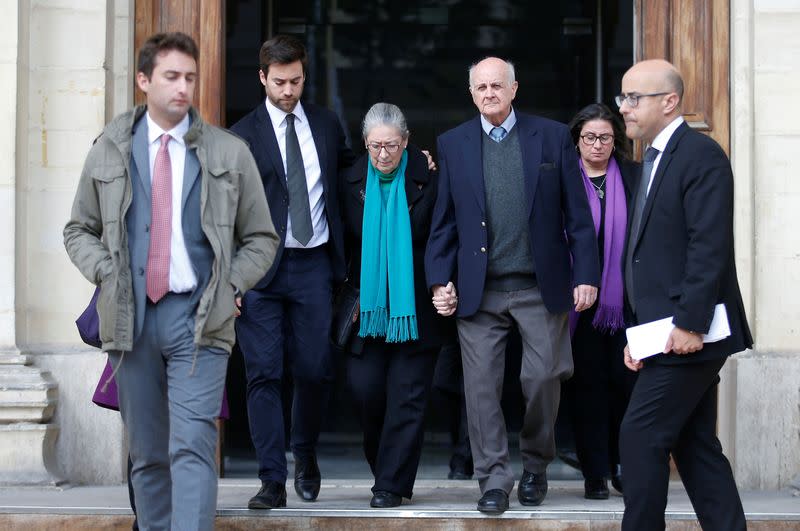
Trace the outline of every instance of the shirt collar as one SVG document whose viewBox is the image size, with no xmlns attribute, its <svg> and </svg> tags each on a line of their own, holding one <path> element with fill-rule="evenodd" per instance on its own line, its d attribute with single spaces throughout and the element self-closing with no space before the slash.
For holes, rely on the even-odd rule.
<svg viewBox="0 0 800 531">
<path fill-rule="evenodd" d="M 683 116 L 679 116 L 658 133 L 651 144 L 651 146 L 661 152 L 665 150 L 669 140 L 673 134 L 684 121 Z"/>
<path fill-rule="evenodd" d="M 277 130 L 280 126 L 284 124 L 286 116 L 290 114 L 275 106 L 267 97 L 265 100 L 265 105 L 271 121 L 275 130 Z M 299 100 L 292 113 L 296 116 L 295 121 L 305 122 L 307 119 L 301 102 Z"/>
<path fill-rule="evenodd" d="M 504 128 L 507 133 L 511 131 L 517 120 L 513 106 L 508 116 L 500 126 Z M 480 117 L 481 125 L 484 132 L 489 136 L 490 132 L 495 126 L 492 124 L 481 114 Z"/>
<path fill-rule="evenodd" d="M 148 110 L 146 114 L 148 133 L 148 144 L 151 144 L 158 140 L 164 133 L 168 134 L 181 145 L 185 145 L 184 137 L 190 126 L 190 118 L 188 112 L 184 117 L 175 127 L 168 131 L 164 131 L 160 126 L 153 121 Z"/>
</svg>

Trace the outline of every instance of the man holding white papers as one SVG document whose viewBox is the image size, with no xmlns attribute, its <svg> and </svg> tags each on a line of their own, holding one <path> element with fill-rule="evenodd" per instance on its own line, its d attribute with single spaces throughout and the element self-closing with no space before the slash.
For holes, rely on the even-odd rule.
<svg viewBox="0 0 800 531">
<path fill-rule="evenodd" d="M 714 140 L 691 129 L 682 119 L 683 80 L 673 65 L 661 59 L 639 62 L 625 74 L 617 101 L 626 124 L 626 136 L 646 143 L 642 175 L 629 206 L 627 247 L 623 256 L 628 325 L 635 325 L 672 317 L 673 327 L 661 354 L 637 362 L 626 348 L 625 365 L 640 373 L 620 432 L 620 447 L 625 486 L 625 511 L 622 530 L 656 530 L 665 528 L 664 514 L 667 498 L 670 452 L 675 462 L 703 530 L 746 530 L 744 513 L 729 464 L 715 435 L 718 373 L 728 356 L 751 347 L 752 339 L 746 319 L 735 270 L 733 236 L 733 177 L 728 157 Z M 725 304 L 731 335 L 719 341 L 704 344 L 702 335 L 708 333 L 717 303 Z"/>
</svg>

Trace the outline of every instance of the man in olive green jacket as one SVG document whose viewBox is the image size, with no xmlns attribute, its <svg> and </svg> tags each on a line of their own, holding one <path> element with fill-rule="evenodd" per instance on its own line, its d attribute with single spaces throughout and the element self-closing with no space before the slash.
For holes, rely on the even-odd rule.
<svg viewBox="0 0 800 531">
<path fill-rule="evenodd" d="M 147 106 L 138 107 L 113 119 L 92 147 L 86 161 L 64 235 L 67 253 L 84 276 L 100 287 L 97 308 L 100 321 L 100 339 L 115 368 L 122 417 L 127 429 L 139 525 L 144 529 L 212 529 L 216 505 L 216 417 L 221 402 L 228 357 L 235 339 L 234 320 L 242 293 L 252 287 L 272 265 L 279 239 L 274 229 L 256 165 L 246 144 L 233 134 L 205 123 L 191 106 L 197 75 L 197 46 L 191 38 L 181 33 L 157 34 L 146 41 L 139 53 L 137 83 L 147 97 Z"/>
</svg>

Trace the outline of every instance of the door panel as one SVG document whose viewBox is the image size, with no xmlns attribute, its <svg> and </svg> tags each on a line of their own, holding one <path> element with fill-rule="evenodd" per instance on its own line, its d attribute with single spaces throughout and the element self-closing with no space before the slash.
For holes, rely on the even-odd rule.
<svg viewBox="0 0 800 531">
<path fill-rule="evenodd" d="M 219 125 L 224 123 L 224 106 L 225 38 L 225 19 L 224 0 L 140 0 L 135 2 L 135 23 L 134 46 L 137 51 L 148 37 L 156 32 L 183 31 L 194 38 L 199 47 L 198 84 L 194 102 L 204 120 L 212 124 Z M 134 98 L 137 105 L 145 102 L 144 94 L 136 88 Z"/>
<path fill-rule="evenodd" d="M 660 58 L 667 59 L 677 67 L 684 78 L 685 90 L 683 106 L 684 117 L 691 127 L 707 133 L 718 142 L 727 153 L 730 146 L 729 130 L 730 118 L 729 75 L 729 34 L 730 12 L 729 0 L 635 0 L 636 46 L 636 60 Z"/>
</svg>

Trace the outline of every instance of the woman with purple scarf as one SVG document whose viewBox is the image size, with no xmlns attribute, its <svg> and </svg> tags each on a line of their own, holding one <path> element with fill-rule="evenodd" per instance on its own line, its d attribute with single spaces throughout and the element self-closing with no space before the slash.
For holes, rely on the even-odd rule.
<svg viewBox="0 0 800 531">
<path fill-rule="evenodd" d="M 573 311 L 570 316 L 574 365 L 574 374 L 567 386 L 567 392 L 571 393 L 572 417 L 577 453 L 585 480 L 585 498 L 590 499 L 609 499 L 607 479 L 611 478 L 613 487 L 622 493 L 622 480 L 619 462 L 618 438 L 620 425 L 629 400 L 636 373 L 626 370 L 623 361 L 623 350 L 626 343 L 623 315 L 623 291 L 622 258 L 627 222 L 627 203 L 631 196 L 631 188 L 640 166 L 630 160 L 630 146 L 620 119 L 603 104 L 591 104 L 579 111 L 569 124 L 579 158 L 579 164 L 597 235 L 601 275 L 597 304 L 578 314 Z"/>
</svg>

